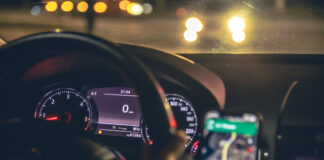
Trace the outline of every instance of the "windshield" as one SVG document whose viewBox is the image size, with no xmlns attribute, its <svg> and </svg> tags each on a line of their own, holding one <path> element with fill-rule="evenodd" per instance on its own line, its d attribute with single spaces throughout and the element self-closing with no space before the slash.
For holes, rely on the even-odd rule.
<svg viewBox="0 0 324 160">
<path fill-rule="evenodd" d="M 4 40 L 9 41 L 34 33 L 49 31 L 72 31 L 90 33 L 105 39 L 117 42 L 136 44 L 175 53 L 268 53 L 319 54 L 324 53 L 324 0 L 84 0 L 0 0 L 0 35 Z"/>
</svg>

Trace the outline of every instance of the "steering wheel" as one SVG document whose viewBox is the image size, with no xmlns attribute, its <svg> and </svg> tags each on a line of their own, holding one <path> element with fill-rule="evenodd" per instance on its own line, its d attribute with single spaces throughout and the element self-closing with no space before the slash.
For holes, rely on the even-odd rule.
<svg viewBox="0 0 324 160">
<path fill-rule="evenodd" d="M 1 79 L 1 83 L 2 93 L 0 93 L 1 100 L 5 106 L 10 106 L 11 102 L 8 101 L 12 95 L 21 77 L 32 67 L 40 62 L 53 57 L 62 56 L 70 56 L 83 57 L 82 60 L 88 62 L 88 65 L 97 65 L 99 62 L 101 69 L 111 69 L 112 66 L 121 72 L 131 83 L 139 96 L 142 113 L 146 120 L 147 124 L 150 129 L 150 133 L 154 141 L 153 145 L 149 147 L 149 151 L 144 157 L 151 159 L 155 159 L 166 151 L 166 146 L 172 142 L 176 136 L 177 125 L 171 109 L 165 97 L 163 89 L 150 70 L 137 58 L 131 54 L 124 52 L 114 44 L 90 35 L 75 33 L 62 32 L 64 33 L 44 33 L 28 36 L 18 40 L 9 43 L 0 49 L 0 69 L 1 75 L 5 75 Z M 0 132 L 3 146 L 15 144 L 16 145 L 21 145 L 25 143 L 31 143 L 39 136 L 38 132 L 43 132 L 42 136 L 45 136 L 48 141 L 42 144 L 49 148 L 58 147 L 55 143 L 66 143 L 72 138 L 74 142 L 69 142 L 69 145 L 65 144 L 65 149 L 73 150 L 76 152 L 63 154 L 53 153 L 50 155 L 61 155 L 54 158 L 68 159 L 72 158 L 91 159 L 107 159 L 107 154 L 101 154 L 112 151 L 96 141 L 90 136 L 70 130 L 64 126 L 50 125 L 46 125 L 34 122 L 30 123 L 19 121 L 19 117 L 16 119 L 2 120 L 0 126 L 1 130 L 7 132 Z M 59 127 L 69 130 L 69 135 L 58 133 L 54 128 Z M 75 52 L 59 52 L 64 49 L 72 51 L 76 49 L 83 53 Z M 14 144 L 12 140 L 20 141 Z M 22 134 L 25 134 L 31 137 L 22 136 Z M 49 134 L 55 131 L 55 135 Z M 57 153 L 61 151 L 56 148 Z M 84 152 L 92 152 L 86 154 Z"/>
</svg>

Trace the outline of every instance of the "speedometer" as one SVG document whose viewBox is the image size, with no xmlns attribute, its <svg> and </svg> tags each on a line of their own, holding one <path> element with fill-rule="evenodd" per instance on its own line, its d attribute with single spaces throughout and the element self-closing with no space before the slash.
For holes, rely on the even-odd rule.
<svg viewBox="0 0 324 160">
<path fill-rule="evenodd" d="M 35 111 L 34 118 L 49 121 L 56 121 L 61 122 L 68 123 L 74 126 L 82 128 L 86 130 L 90 127 L 93 117 L 93 113 L 92 109 L 88 100 L 77 91 L 73 89 L 69 88 L 58 88 L 60 89 L 53 90 L 47 93 L 39 103 Z"/>
<path fill-rule="evenodd" d="M 187 136 L 187 142 L 186 147 L 190 145 L 192 142 L 196 134 L 197 130 L 198 122 L 196 113 L 192 104 L 187 99 L 180 95 L 176 94 L 167 94 L 167 100 L 169 103 L 171 107 L 178 125 L 178 129 L 180 129 L 184 130 Z M 149 144 L 153 143 L 149 134 L 149 130 L 146 126 L 143 132 L 142 130 L 143 137 L 145 142 Z"/>
</svg>

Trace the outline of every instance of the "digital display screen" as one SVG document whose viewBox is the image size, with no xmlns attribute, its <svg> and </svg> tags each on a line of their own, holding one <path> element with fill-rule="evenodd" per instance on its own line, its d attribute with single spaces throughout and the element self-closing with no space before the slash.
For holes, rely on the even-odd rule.
<svg viewBox="0 0 324 160">
<path fill-rule="evenodd" d="M 88 91 L 88 95 L 92 99 L 96 106 L 98 114 L 98 120 L 97 125 L 96 134 L 105 135 L 119 136 L 128 137 L 133 137 L 140 138 L 141 136 L 140 119 L 141 121 L 141 112 L 138 97 L 134 89 L 125 87 L 110 87 L 108 88 L 98 88 L 92 89 Z"/>
<path fill-rule="evenodd" d="M 219 112 L 214 111 L 206 113 L 205 120 L 203 136 L 203 145 L 201 149 L 202 160 L 257 160 L 257 144 L 258 136 L 259 120 L 257 116 L 253 114 L 231 115 L 221 115 Z"/>
</svg>

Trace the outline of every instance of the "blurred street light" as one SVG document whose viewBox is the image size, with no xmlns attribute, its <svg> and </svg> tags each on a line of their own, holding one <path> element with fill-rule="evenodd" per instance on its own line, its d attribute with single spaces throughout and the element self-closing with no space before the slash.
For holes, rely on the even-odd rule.
<svg viewBox="0 0 324 160">
<path fill-rule="evenodd" d="M 203 27 L 203 25 L 201 21 L 197 18 L 193 17 L 191 17 L 187 19 L 185 25 L 188 30 L 192 30 L 193 31 L 198 32 L 202 31 Z"/>
<path fill-rule="evenodd" d="M 184 39 L 189 42 L 193 42 L 197 40 L 198 36 L 197 32 L 199 32 L 203 30 L 203 26 L 202 21 L 195 17 L 191 17 L 187 19 L 185 23 L 185 27 L 188 29 L 184 32 Z"/>
<path fill-rule="evenodd" d="M 88 6 L 89 7 L 87 2 L 83 1 L 82 1 L 78 3 L 77 6 L 77 10 L 82 13 L 86 12 L 88 10 Z"/>
<path fill-rule="evenodd" d="M 233 32 L 232 35 L 233 40 L 238 43 L 243 42 L 245 38 L 245 33 L 242 31 L 238 31 L 240 32 Z"/>
<path fill-rule="evenodd" d="M 74 4 L 70 1 L 64 1 L 61 5 L 61 10 L 65 12 L 71 12 L 73 10 L 74 6 Z"/>
<path fill-rule="evenodd" d="M 41 12 L 41 7 L 37 5 L 36 5 L 32 7 L 30 11 L 31 15 L 36 16 L 40 14 Z"/>
<path fill-rule="evenodd" d="M 121 0 L 119 3 L 119 8 L 124 11 L 128 10 L 127 9 L 127 7 L 131 2 L 127 0 Z"/>
<path fill-rule="evenodd" d="M 143 13 L 146 14 L 150 14 L 153 10 L 153 6 L 151 4 L 147 3 L 146 3 L 144 4 L 143 5 L 143 9 L 144 9 Z"/>
<path fill-rule="evenodd" d="M 127 11 L 129 14 L 137 16 L 142 14 L 144 10 L 142 5 L 138 3 L 130 3 L 127 7 Z"/>
<path fill-rule="evenodd" d="M 176 11 L 176 15 L 180 18 L 182 18 L 186 16 L 187 14 L 187 10 L 184 8 L 178 8 Z"/>
<path fill-rule="evenodd" d="M 233 17 L 229 20 L 228 25 L 229 29 L 233 32 L 236 32 L 243 31 L 245 27 L 245 20 L 244 22 L 243 18 L 237 17 Z"/>
<path fill-rule="evenodd" d="M 55 1 L 51 1 L 47 2 L 45 6 L 45 10 L 49 12 L 53 12 L 57 10 L 58 6 L 58 3 Z"/>
<path fill-rule="evenodd" d="M 102 2 L 97 2 L 95 3 L 93 8 L 96 13 L 104 13 L 107 9 L 108 8 L 106 3 Z"/>
<path fill-rule="evenodd" d="M 232 38 L 235 42 L 240 43 L 244 41 L 246 36 L 245 35 L 244 31 L 245 27 L 245 22 L 243 18 L 239 17 L 235 16 L 237 17 L 233 17 L 229 20 L 228 25 L 229 28 L 232 33 Z"/>
<path fill-rule="evenodd" d="M 192 30 L 187 30 L 183 33 L 185 34 L 183 35 L 185 40 L 189 42 L 193 42 L 197 40 L 198 37 L 197 32 L 196 32 Z"/>
</svg>

